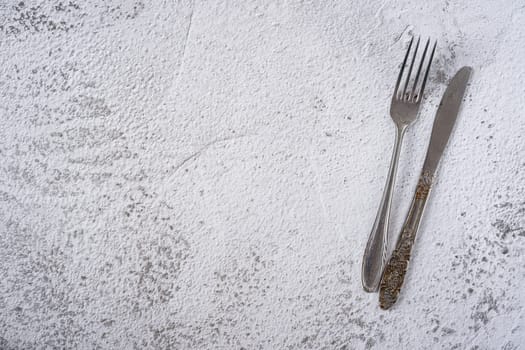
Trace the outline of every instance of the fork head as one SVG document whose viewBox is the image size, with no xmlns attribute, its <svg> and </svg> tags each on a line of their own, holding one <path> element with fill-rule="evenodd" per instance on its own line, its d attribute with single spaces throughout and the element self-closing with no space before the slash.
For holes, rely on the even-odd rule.
<svg viewBox="0 0 525 350">
<path fill-rule="evenodd" d="M 390 112 L 392 118 L 396 125 L 406 127 L 416 119 L 420 104 L 423 96 L 424 90 L 430 69 L 436 46 L 436 42 L 433 44 L 429 54 L 430 39 L 427 40 L 414 78 L 412 73 L 416 59 L 418 50 L 420 43 L 420 38 L 418 38 L 413 49 L 414 39 L 413 37 L 410 42 L 399 73 L 391 103 Z M 419 79 L 425 62 L 427 62 L 423 78 Z M 405 71 L 408 61 L 412 51 L 412 56 L 407 71 Z"/>
</svg>

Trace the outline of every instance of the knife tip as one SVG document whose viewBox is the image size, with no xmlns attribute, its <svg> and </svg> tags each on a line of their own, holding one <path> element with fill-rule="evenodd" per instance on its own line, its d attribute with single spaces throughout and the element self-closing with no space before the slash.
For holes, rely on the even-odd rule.
<svg viewBox="0 0 525 350">
<path fill-rule="evenodd" d="M 461 68 L 460 71 L 460 72 L 462 71 L 469 74 L 470 75 L 472 73 L 473 69 L 471 66 L 465 66 Z"/>
</svg>

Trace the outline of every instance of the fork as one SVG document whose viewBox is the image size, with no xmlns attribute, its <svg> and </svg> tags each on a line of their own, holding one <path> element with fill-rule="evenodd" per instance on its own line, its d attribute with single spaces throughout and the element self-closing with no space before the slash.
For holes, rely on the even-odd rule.
<svg viewBox="0 0 525 350">
<path fill-rule="evenodd" d="M 375 221 L 366 246 L 362 266 L 362 285 L 366 292 L 374 292 L 378 290 L 382 272 L 386 262 L 386 255 L 388 240 L 388 228 L 393 191 L 402 141 L 408 126 L 416 120 L 436 46 L 436 42 L 433 44 L 423 78 L 420 83 L 420 77 L 430 44 L 430 39 L 427 40 L 415 77 L 412 83 L 411 76 L 420 42 L 420 37 L 416 42 L 404 84 L 402 82 L 414 40 L 412 36 L 397 79 L 391 102 L 390 115 L 396 126 L 396 137 L 392 157 L 385 187 Z M 411 81 L 412 89 L 408 88 Z"/>
</svg>

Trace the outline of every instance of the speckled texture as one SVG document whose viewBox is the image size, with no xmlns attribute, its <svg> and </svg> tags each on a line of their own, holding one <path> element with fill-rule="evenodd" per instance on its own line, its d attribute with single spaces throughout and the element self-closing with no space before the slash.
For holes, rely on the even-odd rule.
<svg viewBox="0 0 525 350">
<path fill-rule="evenodd" d="M 0 4 L 0 349 L 524 349 L 525 342 L 524 286 L 525 223 L 525 99 L 525 9 L 520 1 L 426 2 L 405 0 L 250 2 L 202 1 L 5 1 Z M 393 212 L 393 229 L 398 231 L 417 181 L 435 111 L 447 80 L 461 65 L 473 65 L 474 76 L 430 199 L 400 299 L 388 313 L 379 309 L 377 295 L 364 293 L 360 284 L 360 260 L 383 188 L 394 135 L 387 108 L 398 66 L 411 32 L 439 39 L 436 61 L 419 121 L 409 129 L 402 155 Z"/>
</svg>

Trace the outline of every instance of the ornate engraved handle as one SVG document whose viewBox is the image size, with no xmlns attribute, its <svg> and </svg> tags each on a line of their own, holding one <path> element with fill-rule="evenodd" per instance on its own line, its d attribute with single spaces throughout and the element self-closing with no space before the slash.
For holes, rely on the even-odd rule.
<svg viewBox="0 0 525 350">
<path fill-rule="evenodd" d="M 423 172 L 420 177 L 412 203 L 401 233 L 397 241 L 396 246 L 387 264 L 383 273 L 380 285 L 379 297 L 380 307 L 383 309 L 388 309 L 396 302 L 405 277 L 412 249 L 421 218 L 432 184 L 433 176 L 427 172 Z"/>
</svg>

